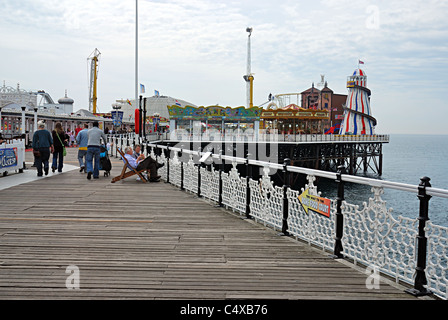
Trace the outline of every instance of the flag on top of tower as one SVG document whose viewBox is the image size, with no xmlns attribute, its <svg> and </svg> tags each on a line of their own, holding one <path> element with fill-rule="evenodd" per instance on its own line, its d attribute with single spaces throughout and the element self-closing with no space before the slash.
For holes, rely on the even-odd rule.
<svg viewBox="0 0 448 320">
<path fill-rule="evenodd" d="M 364 62 L 360 60 L 358 60 L 358 64 L 364 64 Z"/>
</svg>

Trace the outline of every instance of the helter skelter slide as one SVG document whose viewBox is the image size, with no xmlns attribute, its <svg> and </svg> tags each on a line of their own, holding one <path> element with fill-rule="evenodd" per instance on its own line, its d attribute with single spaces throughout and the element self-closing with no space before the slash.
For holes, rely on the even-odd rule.
<svg viewBox="0 0 448 320">
<path fill-rule="evenodd" d="M 364 71 L 358 68 L 354 71 L 353 75 L 348 77 L 347 84 L 349 91 L 344 109 L 344 118 L 339 133 L 342 135 L 371 135 L 375 134 L 374 129 L 377 123 L 376 119 L 371 115 L 370 100 L 371 91 L 367 87 L 367 77 Z"/>
</svg>

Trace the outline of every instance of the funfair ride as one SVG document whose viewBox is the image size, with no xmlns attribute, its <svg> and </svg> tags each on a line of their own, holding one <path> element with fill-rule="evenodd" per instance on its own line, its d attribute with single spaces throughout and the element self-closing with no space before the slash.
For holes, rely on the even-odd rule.
<svg viewBox="0 0 448 320">
<path fill-rule="evenodd" d="M 348 77 L 347 83 L 347 87 L 349 91 L 347 98 L 346 105 L 344 108 L 344 118 L 339 133 L 342 135 L 375 135 L 375 127 L 378 121 L 372 116 L 370 104 L 370 98 L 371 92 L 367 87 L 367 77 L 364 71 L 358 68 L 354 71 L 353 75 Z"/>
</svg>

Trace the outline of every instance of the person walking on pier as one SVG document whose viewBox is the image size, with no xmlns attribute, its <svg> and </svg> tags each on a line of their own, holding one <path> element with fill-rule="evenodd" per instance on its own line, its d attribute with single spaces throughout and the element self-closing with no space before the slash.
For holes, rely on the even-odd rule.
<svg viewBox="0 0 448 320">
<path fill-rule="evenodd" d="M 78 152 L 78 159 L 80 167 L 80 172 L 86 172 L 86 157 L 88 146 L 88 124 L 86 123 L 83 130 L 79 131 L 76 137 L 76 140 L 79 147 Z"/>
<path fill-rule="evenodd" d="M 68 146 L 69 137 L 65 132 L 62 127 L 61 123 L 56 123 L 55 128 L 56 129 L 52 131 L 52 138 L 54 142 L 54 148 L 52 168 L 52 172 L 55 172 L 56 169 L 58 169 L 58 172 L 62 172 L 64 153 L 63 155 L 64 149 L 67 145 Z"/>
<path fill-rule="evenodd" d="M 45 129 L 45 123 L 41 121 L 38 124 L 38 130 L 34 133 L 32 143 L 33 152 L 35 156 L 35 165 L 37 169 L 37 176 L 42 177 L 43 175 L 42 164 L 46 175 L 48 175 L 49 167 L 49 163 L 50 153 L 54 153 L 54 148 L 52 136 L 49 131 Z"/>
<path fill-rule="evenodd" d="M 92 128 L 88 130 L 88 146 L 87 150 L 86 161 L 87 179 L 90 180 L 93 174 L 93 179 L 98 179 L 99 177 L 100 148 L 101 144 L 101 139 L 103 139 L 105 146 L 107 142 L 107 138 L 103 131 L 99 129 L 99 125 L 98 121 L 95 121 Z"/>
</svg>

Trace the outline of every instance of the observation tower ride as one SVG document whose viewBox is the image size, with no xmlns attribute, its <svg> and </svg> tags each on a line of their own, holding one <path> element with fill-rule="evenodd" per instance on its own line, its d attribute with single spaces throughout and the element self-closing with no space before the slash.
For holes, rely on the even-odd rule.
<svg viewBox="0 0 448 320">
<path fill-rule="evenodd" d="M 344 109 L 344 119 L 341 126 L 340 133 L 342 135 L 375 135 L 374 128 L 377 123 L 376 119 L 371 115 L 370 100 L 371 91 L 367 87 L 367 77 L 364 71 L 358 68 L 354 71 L 353 75 L 348 77 L 347 84 L 349 91 Z"/>
</svg>

